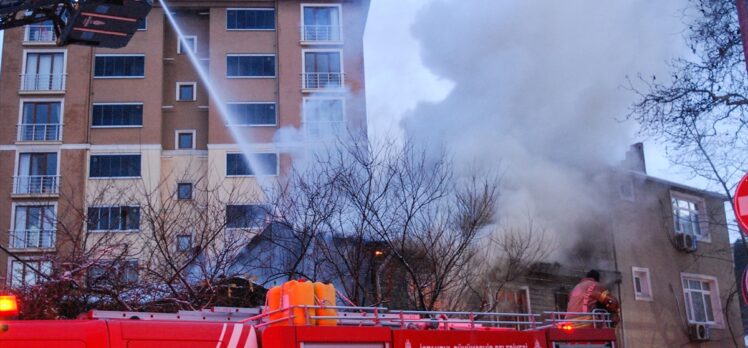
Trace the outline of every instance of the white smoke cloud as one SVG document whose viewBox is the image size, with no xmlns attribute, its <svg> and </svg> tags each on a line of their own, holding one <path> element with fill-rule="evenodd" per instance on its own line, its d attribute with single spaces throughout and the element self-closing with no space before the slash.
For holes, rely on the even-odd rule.
<svg viewBox="0 0 748 348">
<path fill-rule="evenodd" d="M 626 75 L 663 73 L 668 59 L 682 51 L 681 34 L 683 27 L 680 11 L 686 3 L 673 0 L 654 1 L 636 0 L 627 1 L 442 0 L 430 2 L 418 15 L 413 31 L 420 44 L 422 61 L 435 75 L 453 82 L 455 87 L 443 101 L 422 103 L 404 116 L 401 124 L 407 136 L 421 143 L 444 146 L 467 172 L 477 163 L 504 170 L 506 186 L 501 204 L 503 216 L 526 216 L 529 212 L 557 233 L 572 233 L 590 213 L 606 216 L 605 202 L 592 183 L 602 167 L 620 162 L 632 139 L 634 125 L 618 121 L 625 118 L 634 95 L 624 88 Z"/>
</svg>

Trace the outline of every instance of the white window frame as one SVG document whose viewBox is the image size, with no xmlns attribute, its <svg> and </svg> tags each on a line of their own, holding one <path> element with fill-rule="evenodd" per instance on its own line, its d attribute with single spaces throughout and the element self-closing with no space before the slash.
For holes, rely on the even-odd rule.
<svg viewBox="0 0 748 348">
<path fill-rule="evenodd" d="M 232 7 L 230 8 L 226 8 L 225 15 L 225 30 L 230 32 L 233 31 L 275 31 L 278 26 L 277 19 L 277 12 L 276 15 L 276 22 L 273 29 L 228 29 L 228 15 L 229 11 L 234 10 L 242 11 L 243 10 L 252 10 L 269 11 L 273 11 L 277 10 L 274 8 L 262 7 L 263 8 L 254 7 Z"/>
<path fill-rule="evenodd" d="M 636 301 L 637 300 L 644 301 L 653 301 L 653 293 L 650 272 L 649 268 L 637 267 L 632 267 L 632 284 Z M 637 292 L 636 287 L 636 278 L 641 278 L 640 285 L 642 288 L 642 292 Z M 637 276 L 637 273 L 641 275 L 643 276 Z M 645 283 L 646 285 L 646 292 L 645 289 Z"/>
<path fill-rule="evenodd" d="M 12 231 L 15 230 L 15 226 L 16 218 L 15 214 L 17 206 L 53 206 L 55 221 L 54 225 L 55 237 L 56 239 L 58 220 L 58 203 L 55 201 L 29 201 L 27 202 L 12 202 L 11 206 L 10 227 L 8 231 Z M 11 274 L 9 272 L 5 274 Z M 54 248 L 56 251 L 56 246 Z M 10 239 L 7 241 L 10 242 Z"/>
<path fill-rule="evenodd" d="M 61 150 L 58 146 L 56 149 L 51 148 L 29 147 L 18 148 L 15 152 L 15 163 L 13 171 L 13 176 L 17 176 L 19 168 L 20 162 L 20 154 L 41 153 L 56 153 L 57 159 L 57 165 L 56 172 L 55 176 L 60 177 L 61 157 Z"/>
<path fill-rule="evenodd" d="M 340 40 L 332 41 L 312 41 L 304 40 L 303 33 L 303 29 L 301 35 L 301 43 L 306 44 L 336 45 L 341 45 L 344 41 L 343 11 L 342 4 L 318 3 L 301 3 L 300 6 L 300 26 L 303 28 L 304 24 L 304 7 L 337 7 L 339 16 L 338 20 L 340 24 L 339 26 L 340 33 L 339 31 Z"/>
<path fill-rule="evenodd" d="M 26 25 L 24 29 L 23 44 L 23 45 L 34 46 L 44 46 L 55 45 L 55 40 L 47 41 L 28 41 L 29 35 L 30 26 Z M 42 25 L 40 24 L 44 22 L 41 22 L 37 23 L 33 23 L 29 25 Z M 57 36 L 55 33 L 54 37 L 56 40 Z M 54 32 L 54 26 L 52 26 L 53 30 Z"/>
<path fill-rule="evenodd" d="M 195 246 L 193 246 L 194 242 L 194 237 L 192 233 L 191 233 L 183 232 L 185 233 L 178 234 L 175 241 L 176 247 L 177 252 L 187 252 Z M 185 250 L 181 250 L 179 246 L 179 238 L 182 237 L 189 237 L 190 241 L 189 243 L 189 247 Z"/>
<path fill-rule="evenodd" d="M 18 120 L 17 125 L 21 125 L 23 121 L 24 103 L 27 102 L 60 102 L 60 119 L 59 136 L 60 140 L 56 141 L 44 142 L 47 143 L 54 143 L 63 141 L 64 122 L 65 108 L 65 98 L 19 98 L 19 107 Z M 17 130 L 15 139 L 17 140 L 18 138 Z"/>
<path fill-rule="evenodd" d="M 275 207 L 270 204 L 266 202 L 236 202 L 225 204 L 224 213 L 227 214 L 228 206 L 267 206 L 269 210 L 274 212 Z M 228 231 L 239 231 L 244 230 L 257 231 L 261 231 L 265 226 L 257 227 L 230 227 L 226 226 L 225 229 Z M 266 225 L 272 221 L 273 221 L 273 213 L 267 213 L 263 222 Z"/>
<path fill-rule="evenodd" d="M 340 56 L 340 66 L 341 82 L 341 86 L 337 88 L 304 88 L 303 83 L 301 88 L 305 91 L 310 90 L 317 92 L 327 92 L 338 93 L 346 88 L 345 77 L 344 53 L 342 48 L 315 48 L 311 49 L 301 49 L 301 63 L 302 75 L 305 80 L 306 76 L 306 53 L 313 53 L 317 52 L 322 53 L 337 52 Z"/>
<path fill-rule="evenodd" d="M 230 175 L 227 173 L 228 165 L 228 154 L 238 154 L 243 155 L 243 153 L 238 151 L 234 152 L 231 152 L 226 152 L 225 159 L 224 171 L 225 177 L 230 178 L 242 178 L 265 177 L 276 177 L 280 175 L 280 164 L 281 160 L 279 152 L 274 152 L 270 151 L 266 152 L 254 152 L 250 155 L 272 154 L 276 154 L 276 167 L 275 174 L 265 174 L 259 175 L 255 174 L 247 175 Z M 258 203 L 237 203 L 232 205 L 260 204 Z"/>
<path fill-rule="evenodd" d="M 684 305 L 687 319 L 689 316 L 686 294 L 687 290 L 684 285 L 684 280 L 693 280 L 710 283 L 710 288 L 709 292 L 711 300 L 712 310 L 712 314 L 714 318 L 714 322 L 696 322 L 689 318 L 688 321 L 689 324 L 695 324 L 699 323 L 706 324 L 713 328 L 722 329 L 724 328 L 724 319 L 722 313 L 722 305 L 720 295 L 718 279 L 716 277 L 702 274 L 680 273 L 681 277 L 681 285 L 684 297 Z"/>
<path fill-rule="evenodd" d="M 142 221 L 139 217 L 139 224 L 138 229 L 112 230 L 88 230 L 88 220 L 85 221 L 85 229 L 87 233 L 101 234 L 112 233 L 138 233 L 141 231 L 140 226 L 142 225 Z M 126 207 L 130 208 L 135 207 L 142 211 L 141 205 L 125 204 L 111 204 L 107 205 L 86 205 L 86 214 L 88 214 L 88 208 L 119 208 Z"/>
<path fill-rule="evenodd" d="M 277 55 L 273 53 L 267 54 L 259 54 L 237 53 L 229 53 L 225 55 L 226 59 L 226 67 L 224 72 L 227 79 L 273 79 L 277 78 L 278 74 L 278 64 L 279 66 Z M 241 57 L 243 56 L 269 57 L 275 57 L 274 61 L 275 65 L 274 70 L 274 76 L 228 76 L 228 57 Z"/>
<path fill-rule="evenodd" d="M 176 89 L 175 100 L 179 102 L 187 102 L 196 101 L 197 87 L 196 89 L 197 83 L 195 82 L 177 82 L 176 85 Z M 193 89 L 193 92 L 192 99 L 180 99 L 180 87 L 183 86 L 189 86 L 187 85 L 191 85 Z"/>
<path fill-rule="evenodd" d="M 197 54 L 198 46 L 198 37 L 195 35 L 183 35 L 183 39 L 189 43 L 189 40 L 194 40 L 192 41 L 193 45 L 193 53 Z M 177 54 L 186 54 L 188 53 L 183 50 L 183 40 L 178 37 L 177 38 Z"/>
<path fill-rule="evenodd" d="M 10 256 L 8 256 L 7 270 L 6 285 L 11 288 L 15 288 L 13 281 L 13 271 L 12 267 L 14 261 L 19 262 L 49 262 L 52 268 L 54 268 L 54 264 L 49 260 L 45 260 L 42 258 L 31 256 L 21 256 L 21 261 L 15 258 Z M 23 266 L 26 267 L 26 265 Z M 53 271 L 53 269 L 50 270 Z"/>
<path fill-rule="evenodd" d="M 146 72 L 146 67 L 145 54 L 95 54 L 92 68 L 91 75 L 93 79 L 144 79 Z M 95 76 L 95 61 L 96 57 L 143 57 L 144 59 L 143 76 Z"/>
<path fill-rule="evenodd" d="M 145 115 L 145 107 L 143 102 L 93 102 L 91 105 L 91 113 L 93 113 L 93 106 L 98 105 L 141 105 L 144 111 L 142 123 L 144 123 Z M 139 125 L 134 125 L 112 126 L 97 126 L 93 125 L 93 117 L 90 117 L 91 119 L 90 127 L 96 129 L 103 128 L 101 129 L 114 128 L 143 128 L 143 124 Z"/>
<path fill-rule="evenodd" d="M 37 48 L 30 49 L 24 49 L 22 59 L 23 59 L 21 73 L 20 71 L 21 76 L 26 74 L 27 57 L 29 53 L 63 53 L 63 71 L 62 73 L 64 81 L 64 88 L 61 90 L 41 90 L 37 91 L 33 90 L 23 90 L 22 93 L 25 94 L 61 94 L 65 92 L 67 88 L 67 69 L 68 55 L 67 49 Z M 23 77 L 21 80 L 21 84 L 23 84 Z M 23 85 L 19 86 L 19 92 L 22 86 Z"/>
<path fill-rule="evenodd" d="M 260 124 L 256 125 L 250 124 L 233 124 L 225 123 L 225 126 L 228 127 L 232 126 L 235 127 L 277 127 L 278 125 L 279 112 L 278 111 L 278 103 L 274 102 L 264 102 L 242 101 L 237 102 L 229 102 L 225 104 L 230 105 L 235 105 L 258 104 L 271 104 L 275 105 L 275 123 L 271 124 Z"/>
<path fill-rule="evenodd" d="M 143 176 L 143 153 L 139 152 L 89 152 L 86 165 L 86 180 L 124 180 L 141 179 Z M 141 172 L 139 176 L 119 177 L 90 177 L 90 164 L 92 156 L 106 156 L 108 155 L 139 155 L 141 160 Z"/>
<path fill-rule="evenodd" d="M 194 129 L 177 129 L 179 130 L 175 130 L 175 150 L 194 150 L 196 147 L 196 130 Z M 192 143 L 191 148 L 180 148 L 179 145 L 179 135 L 181 134 L 191 134 L 192 136 Z"/>
<path fill-rule="evenodd" d="M 698 242 L 711 243 L 711 234 L 709 230 L 708 215 L 704 198 L 698 196 L 671 190 L 670 195 L 671 200 L 670 204 L 673 227 L 674 233 L 685 233 L 676 230 L 677 227 L 674 221 L 672 201 L 673 198 L 688 201 L 695 204 L 699 210 L 699 220 L 698 224 L 700 231 L 700 235 L 694 235 L 697 239 Z"/>
<path fill-rule="evenodd" d="M 143 29 L 138 29 L 135 31 L 147 31 L 148 27 L 148 17 L 146 16 L 147 17 L 143 17 L 144 27 Z"/>
<path fill-rule="evenodd" d="M 182 181 L 178 181 L 177 184 L 176 196 L 177 200 L 194 200 L 194 188 L 195 186 L 193 182 Z M 179 198 L 179 185 L 184 185 L 189 183 L 190 187 L 190 197 L 186 199 L 183 199 Z"/>
<path fill-rule="evenodd" d="M 340 100 L 342 103 L 343 121 L 344 129 L 347 130 L 348 128 L 348 119 L 346 110 L 347 106 L 345 97 L 331 96 L 315 96 L 311 97 L 302 97 L 302 126 L 304 134 L 307 140 L 312 139 L 307 136 L 307 131 L 306 127 L 307 121 L 307 110 L 306 105 L 307 101 L 312 100 Z M 342 134 L 342 136 L 347 136 L 347 134 Z"/>
</svg>

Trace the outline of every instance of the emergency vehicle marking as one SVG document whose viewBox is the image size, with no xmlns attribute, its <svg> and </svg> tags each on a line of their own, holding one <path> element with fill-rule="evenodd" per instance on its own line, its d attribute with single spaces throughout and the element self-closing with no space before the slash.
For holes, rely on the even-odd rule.
<svg viewBox="0 0 748 348">
<path fill-rule="evenodd" d="M 237 348 L 239 340 L 240 337 L 243 329 L 243 325 L 241 324 L 234 324 L 233 331 L 227 347 L 228 348 Z"/>
<path fill-rule="evenodd" d="M 250 326 L 250 328 L 248 336 L 246 339 L 245 343 L 244 348 L 257 348 L 257 341 L 256 334 L 255 330 L 253 326 Z"/>
<path fill-rule="evenodd" d="M 222 329 L 222 330 L 217 343 L 216 346 L 216 348 L 220 348 L 220 346 L 222 342 L 226 331 L 227 325 L 228 324 L 224 323 Z"/>
</svg>

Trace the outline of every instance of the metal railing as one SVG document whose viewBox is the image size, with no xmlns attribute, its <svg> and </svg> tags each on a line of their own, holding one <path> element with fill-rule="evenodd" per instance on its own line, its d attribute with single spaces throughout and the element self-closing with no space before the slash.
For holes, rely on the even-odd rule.
<svg viewBox="0 0 748 348">
<path fill-rule="evenodd" d="M 305 73 L 301 75 L 303 89 L 338 89 L 343 87 L 344 79 L 344 74 L 340 72 L 329 72 L 327 73 Z"/>
<path fill-rule="evenodd" d="M 301 28 L 301 36 L 303 41 L 342 41 L 341 34 L 342 30 L 341 26 L 325 25 L 302 25 Z"/>
<path fill-rule="evenodd" d="M 37 194 L 41 195 L 46 194 L 59 194 L 59 176 L 37 175 L 33 175 L 29 176 L 15 176 L 13 179 L 13 194 L 23 194 L 32 195 Z"/>
<path fill-rule="evenodd" d="M 544 324 L 554 326 L 565 325 L 569 325 L 573 327 L 593 327 L 597 328 L 612 327 L 613 325 L 612 315 L 608 311 L 600 309 L 596 309 L 591 312 L 569 312 L 547 311 L 543 312 L 544 319 Z"/>
<path fill-rule="evenodd" d="M 18 124 L 18 134 L 17 141 L 61 141 L 60 132 L 62 125 L 58 123 L 43 124 L 41 123 L 37 123 L 33 124 Z"/>
<path fill-rule="evenodd" d="M 66 74 L 21 74 L 21 91 L 64 91 L 66 82 Z"/>
<path fill-rule="evenodd" d="M 24 40 L 24 41 L 29 42 L 55 42 L 56 38 L 53 25 L 45 25 L 33 24 L 27 26 L 26 34 Z"/>
<path fill-rule="evenodd" d="M 15 249 L 51 249 L 55 247 L 56 234 L 54 230 L 12 230 L 10 233 L 10 248 Z"/>
</svg>

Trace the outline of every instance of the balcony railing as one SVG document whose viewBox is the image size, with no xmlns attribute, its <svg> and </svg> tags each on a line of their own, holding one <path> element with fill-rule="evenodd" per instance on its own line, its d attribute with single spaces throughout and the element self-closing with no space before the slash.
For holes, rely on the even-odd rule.
<svg viewBox="0 0 748 348">
<path fill-rule="evenodd" d="M 59 194 L 59 176 L 35 175 L 31 176 L 18 176 L 14 177 L 13 194 L 29 195 L 42 195 Z"/>
<path fill-rule="evenodd" d="M 21 91 L 65 91 L 66 74 L 21 74 Z"/>
<path fill-rule="evenodd" d="M 341 26 L 323 25 L 305 25 L 301 27 L 302 41 L 329 41 L 336 42 L 341 41 Z"/>
<path fill-rule="evenodd" d="M 22 124 L 18 125 L 18 141 L 61 141 L 60 133 L 62 125 L 58 123 L 53 124 Z"/>
<path fill-rule="evenodd" d="M 55 246 L 56 233 L 52 230 L 12 230 L 10 233 L 10 248 L 15 249 L 53 249 Z"/>
<path fill-rule="evenodd" d="M 25 39 L 26 42 L 55 42 L 56 38 L 53 26 L 49 25 L 40 25 L 28 25 L 27 27 Z"/>
<path fill-rule="evenodd" d="M 339 72 L 332 72 L 328 73 L 306 73 L 302 74 L 302 89 L 339 89 L 343 87 L 344 79 L 344 74 Z"/>
</svg>

